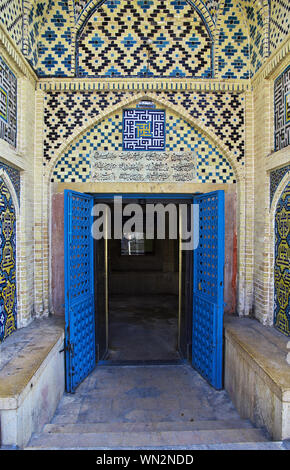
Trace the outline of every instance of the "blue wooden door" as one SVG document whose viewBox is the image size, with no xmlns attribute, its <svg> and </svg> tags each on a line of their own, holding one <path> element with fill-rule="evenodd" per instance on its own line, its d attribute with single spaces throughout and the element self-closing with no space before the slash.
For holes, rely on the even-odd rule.
<svg viewBox="0 0 290 470">
<path fill-rule="evenodd" d="M 94 368 L 96 363 L 95 346 L 95 317 L 93 239 L 91 232 L 93 197 L 66 189 L 64 204 L 65 270 L 65 347 L 66 369 L 66 392 L 73 392 Z"/>
<path fill-rule="evenodd" d="M 212 385 L 217 389 L 222 389 L 222 372 L 223 318 L 224 252 L 224 191 L 217 191 L 211 193 L 194 196 L 194 203 L 199 205 L 198 218 L 199 241 L 198 246 L 194 251 L 193 260 L 193 323 L 192 346 L 192 366 Z"/>
</svg>

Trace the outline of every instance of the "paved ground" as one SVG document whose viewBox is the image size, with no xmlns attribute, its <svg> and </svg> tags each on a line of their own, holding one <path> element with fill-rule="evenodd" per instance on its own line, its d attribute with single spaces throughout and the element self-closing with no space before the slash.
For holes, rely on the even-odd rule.
<svg viewBox="0 0 290 470">
<path fill-rule="evenodd" d="M 189 366 L 185 365 L 178 366 L 126 366 L 119 367 L 111 366 L 97 367 L 93 373 L 79 386 L 75 394 L 65 394 L 58 407 L 53 423 L 64 421 L 78 423 L 101 422 L 145 422 L 236 419 L 240 418 L 225 391 L 216 391 Z"/>
<path fill-rule="evenodd" d="M 165 361 L 178 360 L 179 356 L 177 349 L 178 302 L 178 297 L 173 295 L 127 296 L 122 296 L 118 295 L 110 297 L 109 324 L 109 353 L 107 357 L 108 360 L 128 361 L 145 360 L 161 360 Z"/>
<path fill-rule="evenodd" d="M 253 427 L 249 421 L 241 419 L 225 391 L 216 391 L 188 365 L 156 366 L 99 366 L 78 388 L 75 394 L 65 394 L 62 399 L 51 422 L 44 427 L 43 432 L 34 435 L 26 449 L 228 449 L 282 449 L 282 443 L 270 443 L 264 431 Z"/>
</svg>

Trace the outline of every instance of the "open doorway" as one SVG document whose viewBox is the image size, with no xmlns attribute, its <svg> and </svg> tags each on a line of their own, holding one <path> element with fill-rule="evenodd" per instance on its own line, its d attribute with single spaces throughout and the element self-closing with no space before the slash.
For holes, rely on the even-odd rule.
<svg viewBox="0 0 290 470">
<path fill-rule="evenodd" d="M 123 205 L 134 202 L 142 209 L 142 224 L 144 231 L 140 232 L 133 226 L 132 231 L 124 232 L 121 237 L 97 240 L 95 244 L 95 284 L 97 320 L 96 329 L 97 359 L 99 363 L 178 363 L 185 357 L 188 350 L 186 342 L 190 335 L 187 330 L 189 326 L 186 316 L 191 317 L 191 308 L 186 297 L 188 290 L 185 279 L 190 270 L 183 267 L 184 260 L 180 250 L 179 229 L 179 203 L 190 204 L 191 200 L 156 199 L 148 198 L 127 200 L 123 198 Z M 165 209 L 170 203 L 176 210 L 176 218 L 177 224 L 175 237 L 170 232 L 170 212 L 164 211 L 164 234 L 161 239 L 157 234 L 158 222 L 155 214 L 153 239 L 146 238 L 145 230 L 148 204 L 161 204 Z M 114 234 L 115 207 L 110 200 L 101 199 L 110 209 L 109 213 L 111 233 Z M 131 217 L 123 215 L 122 226 L 123 228 Z"/>
<path fill-rule="evenodd" d="M 144 233 L 126 233 L 121 240 L 111 239 L 108 244 L 108 251 L 109 259 L 108 263 L 109 323 L 109 343 L 107 360 L 114 361 L 176 361 L 180 359 L 178 348 L 179 270 L 178 240 L 169 239 L 168 228 L 166 226 L 165 239 L 158 239 L 146 240 Z M 168 217 L 166 217 L 166 224 L 168 227 Z M 143 208 L 146 215 L 145 204 Z"/>
<path fill-rule="evenodd" d="M 95 209 L 101 206 L 95 202 L 101 200 L 110 216 L 103 221 L 106 228 L 110 227 L 111 213 L 107 206 L 116 200 L 114 195 L 91 195 L 67 190 L 64 195 L 65 287 L 65 311 L 66 333 L 65 339 L 66 361 L 66 391 L 73 391 L 90 372 L 110 354 L 110 329 L 109 290 L 113 289 L 108 277 L 112 268 L 109 252 L 111 238 L 121 241 L 118 249 L 120 256 L 142 258 L 146 259 L 146 252 L 149 248 L 148 256 L 152 256 L 155 248 L 146 244 L 147 240 L 155 239 L 151 236 L 142 237 L 142 231 L 132 229 L 130 235 L 135 232 L 134 239 L 125 237 L 133 243 L 126 247 L 123 242 L 123 233 L 127 233 L 120 223 L 114 224 L 113 235 L 96 241 L 94 228 L 96 220 Z M 141 196 L 146 207 L 152 201 L 154 208 L 159 199 L 165 205 L 167 199 L 178 207 L 177 233 L 182 233 L 181 237 L 167 237 L 177 240 L 178 248 L 178 299 L 177 346 L 169 348 L 171 353 L 191 361 L 192 365 L 216 388 L 222 388 L 222 337 L 224 270 L 224 191 L 187 196 L 181 195 L 167 196 L 159 195 Z M 136 340 L 129 354 L 132 356 L 134 350 L 134 359 L 126 358 L 124 346 L 128 346 L 126 335 L 119 334 L 116 350 L 124 355 L 115 361 L 136 361 Z M 183 253 L 184 242 L 188 237 L 185 230 L 188 210 L 192 217 L 193 233 L 188 233 L 195 243 Z M 169 357 L 150 359 L 143 354 L 149 350 L 145 336 L 139 361 L 171 361 Z M 115 332 L 120 334 L 120 317 L 124 318 L 127 331 L 129 327 L 128 305 L 126 315 L 115 315 Z M 141 205 L 140 196 L 126 195 L 118 198 L 131 200 L 136 198 Z M 145 284 L 145 295 L 149 310 L 153 310 L 149 300 Z M 114 229 L 121 225 L 121 237 L 115 235 Z M 176 295 L 174 291 L 169 294 L 167 290 L 159 295 Z M 136 311 L 133 316 L 134 324 L 138 326 Z M 162 237 L 158 235 L 156 239 L 166 241 L 166 236 Z M 172 338 L 176 336 L 174 326 L 171 330 Z M 176 314 L 174 314 L 172 324 L 176 323 Z M 125 272 L 129 273 L 128 259 Z M 121 217 L 128 214 L 121 210 Z M 94 259 L 98 267 L 94 269 Z M 139 272 L 134 267 L 133 273 Z"/>
</svg>

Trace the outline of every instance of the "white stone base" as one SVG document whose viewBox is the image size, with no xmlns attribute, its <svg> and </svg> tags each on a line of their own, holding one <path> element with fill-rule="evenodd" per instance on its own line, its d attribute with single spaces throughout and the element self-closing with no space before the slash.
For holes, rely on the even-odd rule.
<svg viewBox="0 0 290 470">
<path fill-rule="evenodd" d="M 272 328 L 262 326 L 256 320 L 242 319 L 236 319 L 225 324 L 225 387 L 241 417 L 250 419 L 254 424 L 267 430 L 271 438 L 278 441 L 290 438 L 290 367 L 287 361 L 286 339 Z"/>
<path fill-rule="evenodd" d="M 63 394 L 65 385 L 64 358 L 64 352 L 58 352 L 63 349 L 64 338 L 63 334 L 55 344 L 40 366 L 29 381 L 21 393 L 15 396 L 0 398 L 1 439 L 1 445 L 6 446 L 17 446 L 21 448 L 25 446 L 29 440 L 33 432 L 37 432 L 41 430 L 44 424 L 50 421 L 54 414 L 59 401 Z"/>
</svg>

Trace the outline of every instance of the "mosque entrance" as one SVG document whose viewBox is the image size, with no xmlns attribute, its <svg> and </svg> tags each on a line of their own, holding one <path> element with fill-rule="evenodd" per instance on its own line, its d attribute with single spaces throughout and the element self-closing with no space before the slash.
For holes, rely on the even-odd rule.
<svg viewBox="0 0 290 470">
<path fill-rule="evenodd" d="M 103 266 L 99 283 L 105 278 L 107 283 L 107 339 L 106 348 L 103 341 L 104 329 L 101 335 L 97 334 L 97 355 L 98 363 L 123 364 L 149 364 L 180 363 L 184 358 L 180 351 L 181 335 L 180 327 L 182 316 L 190 319 L 191 315 L 180 302 L 181 288 L 179 281 L 184 275 L 181 271 L 182 261 L 179 256 L 180 242 L 178 234 L 179 218 L 178 206 L 190 204 L 187 199 L 160 199 L 152 198 L 146 202 L 146 198 L 131 198 L 130 200 L 123 198 L 123 205 L 133 209 L 133 204 L 137 204 L 141 214 L 141 227 L 129 226 L 131 215 L 122 215 L 123 236 L 116 238 L 111 237 L 105 242 L 101 240 L 96 242 L 95 250 L 102 259 L 97 261 L 97 266 Z M 155 229 L 151 239 L 146 236 L 146 228 L 148 224 L 148 207 L 161 208 L 164 220 L 158 221 L 158 215 L 157 210 L 154 219 Z M 113 204 L 109 204 L 111 220 L 115 220 Z M 164 232 L 158 235 L 159 223 L 164 223 Z M 172 234 L 172 222 L 177 224 Z M 191 268 L 192 270 L 192 250 L 190 250 Z M 169 219 L 175 215 L 175 222 Z M 101 329 L 96 325 L 97 333 Z"/>
<path fill-rule="evenodd" d="M 109 328 L 108 349 L 105 360 L 112 362 L 131 363 L 166 362 L 179 361 L 180 357 L 178 350 L 179 286 L 179 272 L 178 239 L 170 239 L 168 223 L 169 213 L 165 213 L 165 229 L 164 238 L 158 240 L 156 232 L 153 239 L 147 239 L 145 234 L 146 220 L 146 201 L 135 200 L 142 210 L 143 220 L 141 231 L 134 232 L 129 228 L 120 239 L 109 239 L 108 244 L 108 296 Z M 124 216 L 123 226 L 129 221 L 129 216 Z M 149 201 L 155 204 L 160 201 Z M 170 201 L 162 201 L 167 205 Z"/>
<path fill-rule="evenodd" d="M 193 195 L 142 195 L 91 195 L 65 190 L 65 294 L 66 344 L 66 390 L 71 393 L 97 365 L 143 364 L 176 364 L 188 362 L 217 389 L 222 388 L 222 329 L 223 307 L 224 219 L 224 191 Z"/>
</svg>

